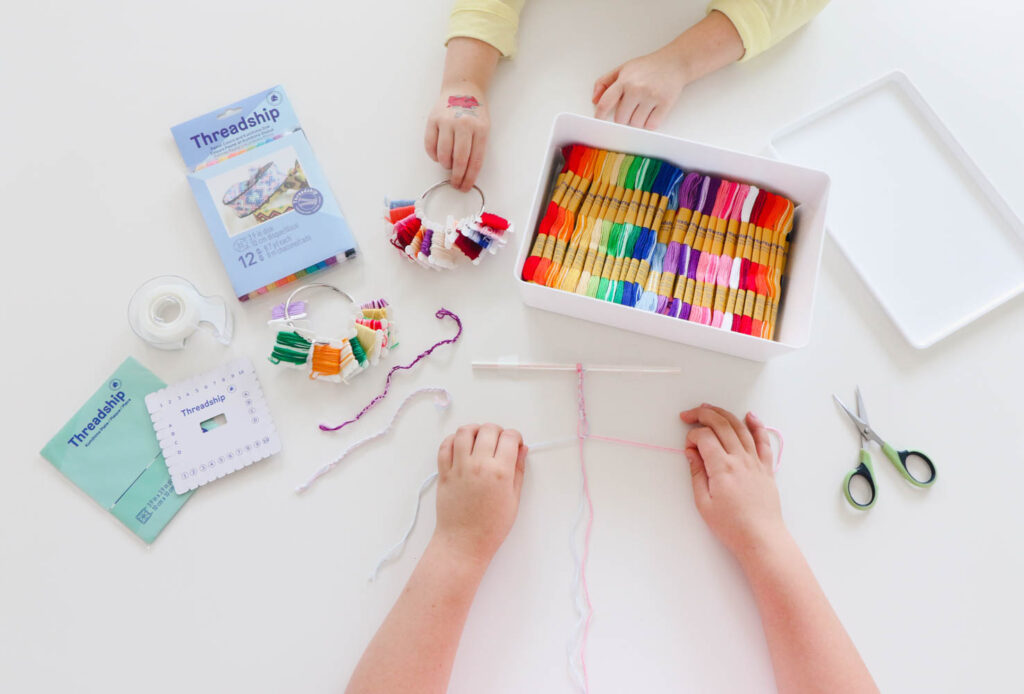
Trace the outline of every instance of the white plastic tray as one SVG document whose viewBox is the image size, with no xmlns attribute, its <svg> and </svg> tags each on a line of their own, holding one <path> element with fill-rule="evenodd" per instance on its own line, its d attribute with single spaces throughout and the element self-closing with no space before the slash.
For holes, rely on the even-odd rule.
<svg viewBox="0 0 1024 694">
<path fill-rule="evenodd" d="M 832 180 L 828 230 L 905 338 L 916 348 L 927 348 L 1024 290 L 1024 226 L 903 72 L 894 72 L 778 132 L 771 140 L 773 154 L 787 161 L 828 172 Z"/>
</svg>

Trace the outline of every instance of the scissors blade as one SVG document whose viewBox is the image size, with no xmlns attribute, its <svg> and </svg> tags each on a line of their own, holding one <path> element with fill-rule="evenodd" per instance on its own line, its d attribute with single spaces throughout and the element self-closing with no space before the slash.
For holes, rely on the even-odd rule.
<svg viewBox="0 0 1024 694">
<path fill-rule="evenodd" d="M 834 394 L 833 397 L 835 401 L 845 412 L 855 424 L 863 440 L 865 441 L 869 440 L 870 428 L 866 421 L 857 415 L 852 411 Z"/>
<path fill-rule="evenodd" d="M 861 392 L 859 385 L 855 388 L 856 398 L 857 413 L 860 418 L 866 423 L 868 419 Z"/>
</svg>

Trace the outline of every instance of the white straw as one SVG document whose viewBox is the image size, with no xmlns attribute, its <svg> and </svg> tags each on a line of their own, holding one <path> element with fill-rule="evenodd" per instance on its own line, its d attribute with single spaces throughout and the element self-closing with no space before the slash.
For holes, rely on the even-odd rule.
<svg viewBox="0 0 1024 694">
<path fill-rule="evenodd" d="M 474 369 L 491 370 L 525 370 L 548 371 L 577 371 L 577 365 L 571 364 L 479 361 L 473 361 L 472 365 Z M 626 365 L 583 365 L 583 371 L 590 372 L 637 373 L 646 374 L 679 374 L 682 370 L 678 367 L 657 367 Z"/>
</svg>

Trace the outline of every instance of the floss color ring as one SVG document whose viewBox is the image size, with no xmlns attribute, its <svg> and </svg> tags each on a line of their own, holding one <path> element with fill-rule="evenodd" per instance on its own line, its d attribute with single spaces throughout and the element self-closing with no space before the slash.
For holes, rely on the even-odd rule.
<svg viewBox="0 0 1024 694">
<path fill-rule="evenodd" d="M 351 295 L 335 286 L 324 283 L 311 283 L 295 289 L 283 303 L 272 308 L 270 324 L 282 324 L 289 329 L 278 331 L 269 359 L 272 364 L 281 364 L 305 371 L 310 379 L 337 383 L 346 382 L 379 361 L 380 357 L 395 346 L 394 327 L 388 302 L 383 299 L 359 305 Z M 352 315 L 342 335 L 330 336 L 318 332 L 308 325 L 297 326 L 295 321 L 306 321 L 310 324 L 311 300 L 299 301 L 295 298 L 300 294 L 313 289 L 328 290 L 346 299 L 353 307 Z"/>
<path fill-rule="evenodd" d="M 426 203 L 431 193 L 442 187 L 452 185 L 449 179 L 430 185 L 416 200 L 385 200 L 385 218 L 391 226 L 390 243 L 412 261 L 424 267 L 435 269 L 453 269 L 460 260 L 466 259 L 473 264 L 478 264 L 484 252 L 493 254 L 507 242 L 507 235 L 514 230 L 506 219 L 485 211 L 485 195 L 479 187 L 474 185 L 473 189 L 480 197 L 480 210 L 473 216 L 457 219 L 449 214 L 443 224 L 426 217 Z"/>
<path fill-rule="evenodd" d="M 230 344 L 233 333 L 233 318 L 226 304 L 220 297 L 208 297 L 201 295 L 190 282 L 181 277 L 168 275 L 156 277 L 148 281 L 136 290 L 129 303 L 128 310 L 129 323 L 133 331 L 143 340 L 154 347 L 166 350 L 182 349 L 190 337 L 202 325 L 208 326 L 216 339 L 224 345 Z"/>
</svg>

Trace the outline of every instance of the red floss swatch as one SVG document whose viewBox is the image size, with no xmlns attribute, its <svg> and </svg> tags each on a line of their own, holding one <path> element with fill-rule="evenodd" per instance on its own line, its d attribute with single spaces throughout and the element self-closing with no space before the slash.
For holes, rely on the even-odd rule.
<svg viewBox="0 0 1024 694">
<path fill-rule="evenodd" d="M 471 239 L 460 234 L 455 237 L 453 244 L 471 260 L 476 261 L 483 249 L 481 246 Z"/>
<path fill-rule="evenodd" d="M 481 224 L 497 231 L 504 231 L 508 229 L 510 223 L 505 219 L 492 213 L 485 212 L 480 215 L 480 222 Z"/>
</svg>

